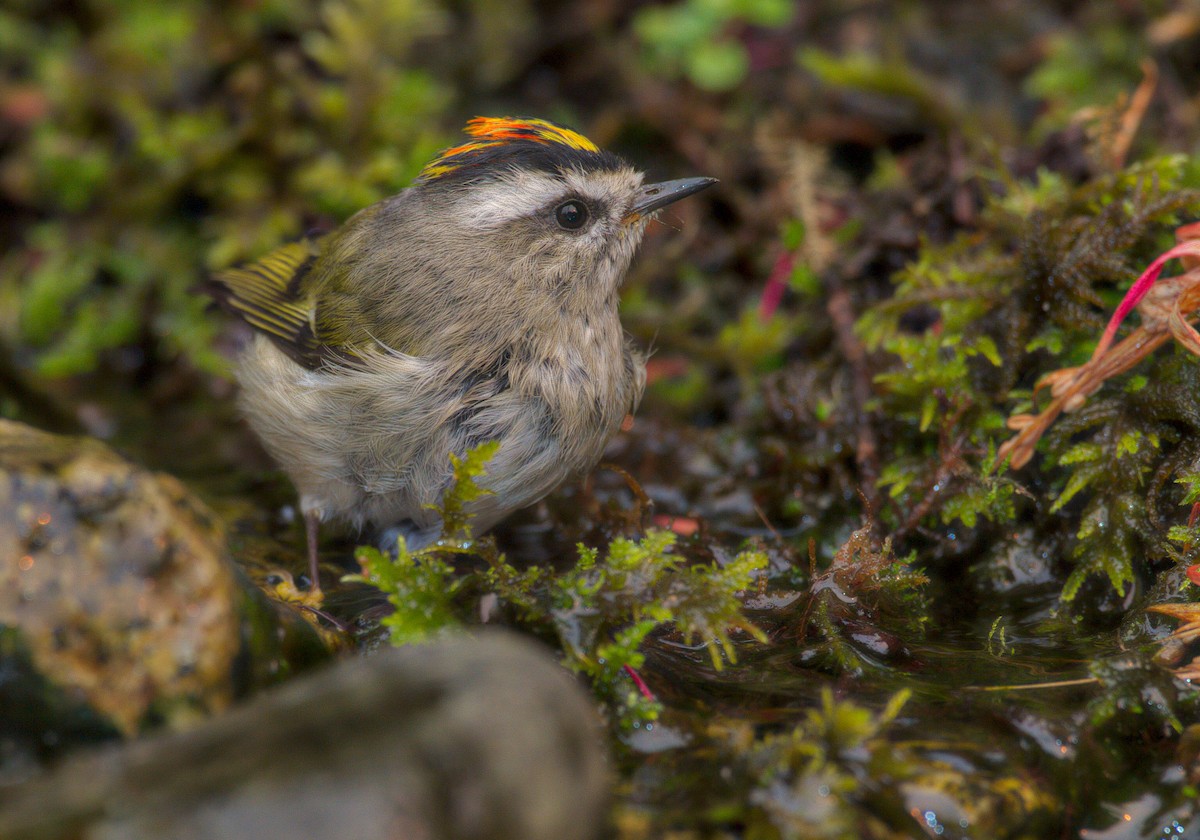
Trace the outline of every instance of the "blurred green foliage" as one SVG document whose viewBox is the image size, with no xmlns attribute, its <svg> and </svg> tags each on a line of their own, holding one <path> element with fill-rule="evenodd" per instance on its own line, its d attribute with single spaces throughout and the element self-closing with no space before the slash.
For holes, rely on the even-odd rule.
<svg viewBox="0 0 1200 840">
<path fill-rule="evenodd" d="M 796 11 L 792 0 L 685 0 L 681 3 L 648 5 L 638 11 L 632 27 L 645 49 L 642 60 L 649 71 L 668 77 L 683 76 L 700 89 L 708 91 L 724 91 L 732 89 L 744 81 L 751 67 L 750 55 L 746 47 L 737 37 L 737 30 L 743 26 L 780 27 L 790 22 Z"/>
<path fill-rule="evenodd" d="M 1073 32 L 1063 32 L 1049 40 L 1046 58 L 1026 80 L 1026 90 L 1049 104 L 1042 121 L 1046 126 L 1060 127 L 1082 108 L 1093 106 L 1097 103 L 1112 102 L 1125 95 L 1136 86 L 1142 75 L 1141 63 L 1150 52 L 1143 34 L 1122 23 L 1113 22 L 1091 29 L 1085 38 Z"/>
<path fill-rule="evenodd" d="M 911 102 L 919 109 L 922 119 L 928 120 L 931 125 L 946 127 L 953 125 L 960 129 L 966 127 L 961 107 L 936 80 L 921 73 L 910 63 L 899 56 L 887 59 L 868 52 L 850 52 L 843 54 L 834 54 L 816 47 L 804 46 L 795 53 L 798 64 L 826 85 L 859 93 L 867 93 Z"/>
<path fill-rule="evenodd" d="M 6 232 L 8 252 L 0 265 L 0 300 L 5 303 L 0 335 L 13 346 L 31 348 L 38 371 L 51 375 L 89 371 L 104 350 L 143 343 L 153 352 L 185 355 L 204 368 L 217 369 L 221 364 L 211 345 L 217 321 L 204 315 L 206 301 L 189 290 L 208 270 L 259 254 L 311 225 L 337 221 L 404 186 L 445 139 L 437 121 L 450 99 L 444 85 L 408 62 L 415 42 L 444 30 L 449 20 L 435 0 L 328 0 L 321 2 L 206 3 L 195 0 L 159 4 L 125 0 L 96 0 L 75 5 L 66 14 L 38 3 L 17 3 L 0 12 L 0 62 L 23 106 L 21 126 L 0 170 L 0 196 L 19 223 Z"/>
</svg>

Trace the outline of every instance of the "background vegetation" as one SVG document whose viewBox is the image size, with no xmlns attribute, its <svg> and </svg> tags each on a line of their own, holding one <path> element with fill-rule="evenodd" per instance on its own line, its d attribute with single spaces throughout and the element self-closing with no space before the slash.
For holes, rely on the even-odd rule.
<svg viewBox="0 0 1200 840">
<path fill-rule="evenodd" d="M 1014 471 L 997 458 L 1009 417 L 1045 403 L 1032 389 L 1042 374 L 1086 362 L 1117 300 L 1181 225 L 1200 218 L 1200 8 L 1189 2 L 942 3 L 752 0 L 493 2 L 489 0 L 9 1 L 0 12 L 0 407 L 4 415 L 110 438 L 148 463 L 180 474 L 239 525 L 257 568 L 300 568 L 288 489 L 232 414 L 227 362 L 241 335 L 190 291 L 209 271 L 249 258 L 397 191 L 474 114 L 531 114 L 565 121 L 659 177 L 718 176 L 721 186 L 671 212 L 650 232 L 623 304 L 628 329 L 655 350 L 646 405 L 608 454 L 615 465 L 501 528 L 495 548 L 425 557 L 399 574 L 371 555 L 364 574 L 391 592 L 438 592 L 433 613 L 387 619 L 421 634 L 477 619 L 481 599 L 499 599 L 498 618 L 543 636 L 594 683 L 610 716 L 623 782 L 611 829 L 621 837 L 941 837 L 1162 836 L 1200 832 L 1197 693 L 1183 678 L 1196 651 L 1167 638 L 1175 624 L 1145 608 L 1195 602 L 1200 530 L 1189 516 L 1200 489 L 1200 361 L 1179 346 L 1159 350 L 1053 426 L 1029 465 Z M 388 609 L 359 585 L 333 595 L 331 612 L 376 621 Z M 326 552 L 349 559 L 353 544 L 333 541 Z"/>
</svg>

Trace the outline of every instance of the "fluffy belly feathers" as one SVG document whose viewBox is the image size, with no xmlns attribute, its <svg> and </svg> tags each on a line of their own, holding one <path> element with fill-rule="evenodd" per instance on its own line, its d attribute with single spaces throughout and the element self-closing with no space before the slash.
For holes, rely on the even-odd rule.
<svg viewBox="0 0 1200 840">
<path fill-rule="evenodd" d="M 472 376 L 444 363 L 400 354 L 376 354 L 363 367 L 329 371 L 303 369 L 260 335 L 242 357 L 238 373 L 242 388 L 242 409 L 271 454 L 297 484 L 302 510 L 324 519 L 335 518 L 380 528 L 409 523 L 417 530 L 436 531 L 440 523 L 433 509 L 452 479 L 450 453 L 461 455 L 480 443 L 497 439 L 501 444 L 482 483 L 493 492 L 472 504 L 476 531 L 484 531 L 512 511 L 537 501 L 567 478 L 592 468 L 641 389 L 636 382 L 617 375 L 611 383 L 564 381 L 553 395 L 510 379 L 503 369 Z M 615 367 L 623 375 L 630 366 L 626 364 Z"/>
</svg>

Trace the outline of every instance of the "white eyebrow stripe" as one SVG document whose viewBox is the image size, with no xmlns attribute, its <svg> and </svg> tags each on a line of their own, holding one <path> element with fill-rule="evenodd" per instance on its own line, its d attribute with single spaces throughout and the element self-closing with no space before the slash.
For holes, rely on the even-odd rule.
<svg viewBox="0 0 1200 840">
<path fill-rule="evenodd" d="M 582 197 L 600 203 L 612 205 L 616 202 L 627 199 L 640 184 L 643 176 L 629 169 L 622 170 L 603 170 L 584 173 L 577 170 L 569 170 L 563 173 L 563 178 L 568 188 Z"/>
<path fill-rule="evenodd" d="M 463 204 L 463 218 L 470 226 L 481 228 L 499 227 L 514 220 L 532 215 L 569 190 L 560 179 L 546 173 L 514 172 L 484 183 L 473 186 Z"/>
<path fill-rule="evenodd" d="M 517 219 L 533 216 L 556 201 L 573 195 L 602 204 L 611 204 L 632 191 L 641 180 L 640 174 L 629 171 L 588 171 L 566 170 L 559 176 L 543 172 L 510 172 L 489 181 L 472 186 L 462 202 L 462 217 L 469 225 L 480 229 L 497 228 Z"/>
</svg>

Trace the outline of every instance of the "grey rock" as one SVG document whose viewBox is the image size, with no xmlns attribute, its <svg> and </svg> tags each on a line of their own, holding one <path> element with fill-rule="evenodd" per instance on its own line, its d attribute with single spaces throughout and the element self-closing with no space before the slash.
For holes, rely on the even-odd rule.
<svg viewBox="0 0 1200 840">
<path fill-rule="evenodd" d="M 73 758 L 58 770 L 0 794 L 0 837 L 18 840 L 148 840 L 162 837 L 177 840 L 323 840 L 327 838 L 431 840 L 584 840 L 595 837 L 604 817 L 607 774 L 592 704 L 567 672 L 534 643 L 494 630 L 475 638 L 456 638 L 350 660 L 259 695 L 256 699 L 196 728 Z"/>
</svg>

